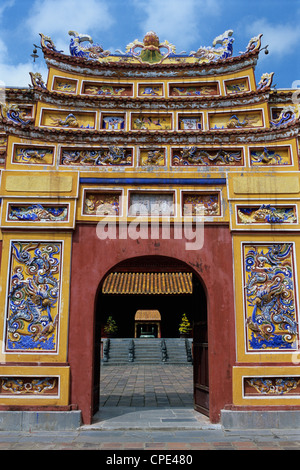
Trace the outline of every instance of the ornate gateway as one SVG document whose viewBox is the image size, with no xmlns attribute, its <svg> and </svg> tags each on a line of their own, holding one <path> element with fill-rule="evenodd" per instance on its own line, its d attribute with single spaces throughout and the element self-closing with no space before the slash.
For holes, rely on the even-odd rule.
<svg viewBox="0 0 300 470">
<path fill-rule="evenodd" d="M 110 51 L 87 34 L 71 30 L 69 52 L 59 51 L 50 37 L 41 34 L 41 47 L 48 70 L 48 77 L 30 72 L 31 85 L 27 88 L 6 88 L 0 106 L 1 240 L 0 328 L 1 332 L 0 409 L 16 408 L 81 410 L 83 423 L 90 423 L 98 405 L 102 317 L 99 312 L 108 316 L 114 308 L 120 322 L 119 336 L 128 328 L 136 335 L 162 336 L 175 328 L 176 319 L 182 316 L 181 306 L 196 312 L 192 320 L 195 408 L 218 423 L 222 409 L 268 409 L 272 406 L 295 408 L 300 406 L 300 363 L 298 303 L 300 246 L 299 235 L 299 102 L 294 90 L 272 88 L 274 73 L 267 70 L 259 78 L 254 73 L 262 49 L 262 33 L 252 38 L 239 54 L 234 55 L 234 34 L 230 29 L 216 37 L 210 46 L 200 46 L 189 52 L 178 52 L 175 46 L 152 31 L 124 46 L 123 50 Z M 137 310 L 144 312 L 136 321 L 151 322 L 151 332 L 134 331 L 134 315 Z M 145 303 L 161 296 L 169 299 L 157 307 Z M 114 306 L 119 295 L 122 299 L 122 308 Z M 145 312 L 157 312 L 159 316 L 148 318 Z"/>
</svg>

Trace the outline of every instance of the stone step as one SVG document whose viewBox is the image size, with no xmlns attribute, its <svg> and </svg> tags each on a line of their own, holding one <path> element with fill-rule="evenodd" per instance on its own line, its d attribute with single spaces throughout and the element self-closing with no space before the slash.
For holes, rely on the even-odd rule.
<svg viewBox="0 0 300 470">
<path fill-rule="evenodd" d="M 154 339 L 144 338 L 142 339 L 138 339 L 134 341 L 135 346 L 134 355 L 134 362 L 139 364 L 144 363 L 159 363 L 162 361 L 161 348 L 161 339 Z"/>
<path fill-rule="evenodd" d="M 107 365 L 112 364 L 126 364 L 130 363 L 143 364 L 159 364 L 163 362 L 161 349 L 162 339 L 158 338 L 111 338 L 109 341 L 109 350 L 108 359 L 102 362 Z M 185 339 L 179 338 L 166 338 L 164 340 L 166 345 L 167 357 L 164 362 L 175 364 L 189 364 L 187 357 L 186 344 Z M 134 360 L 129 362 L 129 347 L 132 339 L 134 343 Z M 106 339 L 103 339 L 103 347 L 105 347 Z M 190 345 L 192 345 L 192 340 L 189 338 Z"/>
</svg>

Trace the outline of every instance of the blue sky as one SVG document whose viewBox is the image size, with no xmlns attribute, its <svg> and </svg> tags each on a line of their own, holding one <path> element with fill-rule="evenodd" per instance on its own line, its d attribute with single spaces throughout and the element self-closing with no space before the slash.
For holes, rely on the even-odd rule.
<svg viewBox="0 0 300 470">
<path fill-rule="evenodd" d="M 300 87 L 300 0 L 107 0 L 0 0 L 0 80 L 7 86 L 27 86 L 30 82 L 29 71 L 40 71 L 46 80 L 47 71 L 40 49 L 39 58 L 34 64 L 31 55 L 34 43 L 40 45 L 40 32 L 51 37 L 57 48 L 69 55 L 69 38 L 68 31 L 72 30 L 91 35 L 93 40 L 112 52 L 118 49 L 125 51 L 126 45 L 136 39 L 142 40 L 146 32 L 152 30 L 157 33 L 161 41 L 167 40 L 176 46 L 176 52 L 197 50 L 201 46 L 211 46 L 214 38 L 230 28 L 234 31 L 234 56 L 245 50 L 250 38 L 263 32 L 262 42 L 263 46 L 268 44 L 270 53 L 266 55 L 262 52 L 256 71 L 257 82 L 264 72 L 275 72 L 273 83 L 278 88 Z"/>
</svg>

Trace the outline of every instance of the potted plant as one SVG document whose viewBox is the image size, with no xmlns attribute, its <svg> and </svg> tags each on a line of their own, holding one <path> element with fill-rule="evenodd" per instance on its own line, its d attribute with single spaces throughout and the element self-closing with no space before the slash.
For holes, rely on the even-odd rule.
<svg viewBox="0 0 300 470">
<path fill-rule="evenodd" d="M 112 316 L 109 316 L 107 320 L 106 324 L 104 327 L 104 331 L 107 337 L 112 337 L 116 335 L 118 328 L 116 323 Z"/>
<path fill-rule="evenodd" d="M 183 314 L 179 328 L 180 337 L 189 337 L 192 329 L 191 325 L 186 315 L 187 314 Z"/>
</svg>

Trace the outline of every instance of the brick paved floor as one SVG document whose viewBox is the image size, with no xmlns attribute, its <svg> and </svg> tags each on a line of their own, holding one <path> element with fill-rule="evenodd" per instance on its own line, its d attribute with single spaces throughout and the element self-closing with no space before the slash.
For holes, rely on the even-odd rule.
<svg viewBox="0 0 300 470">
<path fill-rule="evenodd" d="M 300 431 L 295 429 L 279 430 L 245 430 L 227 432 L 219 428 L 200 427 L 200 429 L 180 430 L 182 429 L 138 430 L 91 429 L 85 428 L 66 432 L 0 432 L 0 450 L 104 450 L 109 451 L 111 455 L 124 451 L 132 455 L 139 451 L 151 451 L 156 454 L 164 452 L 219 450 L 300 450 Z M 189 366 L 142 366 L 136 365 L 132 367 L 101 367 L 101 402 L 102 413 L 109 413 L 114 409 L 116 414 L 122 416 L 122 406 L 132 406 L 132 413 L 135 413 L 134 403 L 138 402 L 140 407 L 145 407 L 144 412 L 147 412 L 148 403 L 151 403 L 154 416 L 159 413 L 163 416 L 172 411 L 171 402 L 185 410 L 172 409 L 174 413 L 188 413 L 192 406 L 193 394 L 193 368 Z M 163 406 L 171 408 L 163 411 Z"/>
<path fill-rule="evenodd" d="M 193 367 L 190 365 L 131 365 L 127 366 L 102 366 L 100 378 L 100 406 L 167 407 L 193 407 Z"/>
<path fill-rule="evenodd" d="M 235 435 L 231 437 L 221 431 L 215 432 L 200 431 L 192 433 L 188 431 L 184 433 L 169 432 L 162 437 L 162 433 L 135 433 L 131 432 L 121 433 L 104 433 L 100 431 L 87 432 L 83 431 L 75 431 L 71 432 L 56 432 L 8 433 L 0 432 L 0 450 L 104 450 L 109 451 L 109 455 L 121 455 L 122 451 L 132 451 L 131 455 L 135 456 L 137 451 L 153 451 L 152 454 L 157 454 L 168 451 L 172 451 L 177 453 L 181 451 L 230 450 L 300 450 L 300 437 L 295 435 L 293 437 L 273 435 L 269 432 L 267 436 L 259 435 L 246 438 L 246 430 L 242 436 Z"/>
</svg>

